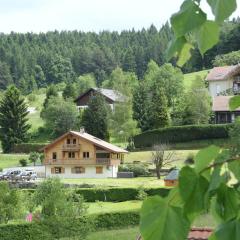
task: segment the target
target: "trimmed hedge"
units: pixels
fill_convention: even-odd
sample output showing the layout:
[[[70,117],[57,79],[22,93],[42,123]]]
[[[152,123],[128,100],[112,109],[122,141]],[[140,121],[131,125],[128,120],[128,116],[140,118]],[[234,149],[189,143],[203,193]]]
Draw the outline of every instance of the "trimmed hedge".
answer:
[[[95,231],[105,229],[123,228],[125,227],[138,225],[140,220],[140,216],[139,211],[124,211],[120,212],[117,212],[101,214],[94,214],[84,218],[71,220],[67,219],[64,221],[60,220],[56,222],[56,220],[39,223],[14,224],[0,225],[0,239],[3,240],[49,240],[58,239],[66,237],[72,237],[76,236],[80,239],[85,239],[90,230]]]
[[[151,147],[155,144],[162,143],[170,143],[189,142],[195,140],[205,140],[210,139],[229,138],[229,130],[233,124],[215,124],[217,125],[209,124],[206,125],[190,125],[182,126],[168,127],[144,132],[134,137],[134,144],[136,148],[140,148]]]
[[[45,145],[46,147],[46,144],[40,143],[22,143],[20,144],[15,144],[13,149],[13,153],[27,153],[27,154],[31,152],[41,152],[41,150]]]
[[[98,189],[88,188],[90,189],[84,188],[79,188],[81,189],[76,189],[76,193],[81,194],[84,198],[86,202],[104,201],[109,202],[120,202],[124,201],[137,200],[138,198],[139,189],[137,188],[116,188]],[[147,189],[143,189],[149,196],[158,195],[164,197],[168,195],[169,191],[169,189],[165,188],[151,188]]]

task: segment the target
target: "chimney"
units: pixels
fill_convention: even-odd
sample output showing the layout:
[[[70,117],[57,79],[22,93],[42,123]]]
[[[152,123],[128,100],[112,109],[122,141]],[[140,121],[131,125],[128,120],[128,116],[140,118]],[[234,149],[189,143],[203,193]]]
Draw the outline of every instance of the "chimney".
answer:
[[[80,127],[80,132],[81,134],[85,133],[85,131],[84,127]]]

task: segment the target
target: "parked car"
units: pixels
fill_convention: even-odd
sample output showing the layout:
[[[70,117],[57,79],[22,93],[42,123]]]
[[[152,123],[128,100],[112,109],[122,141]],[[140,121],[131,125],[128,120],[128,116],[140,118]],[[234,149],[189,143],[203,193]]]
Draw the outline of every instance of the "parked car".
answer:
[[[0,175],[0,180],[5,180],[5,177],[7,173],[8,175],[8,171],[3,171],[5,172],[1,172]]]
[[[4,180],[13,180],[11,181],[16,180],[16,176],[20,174],[21,172],[21,170],[10,170],[5,173],[7,174],[4,174],[3,179]]]
[[[15,177],[17,178],[15,179],[25,181],[35,180],[37,179],[37,175],[35,171],[26,169],[26,170],[23,171]]]

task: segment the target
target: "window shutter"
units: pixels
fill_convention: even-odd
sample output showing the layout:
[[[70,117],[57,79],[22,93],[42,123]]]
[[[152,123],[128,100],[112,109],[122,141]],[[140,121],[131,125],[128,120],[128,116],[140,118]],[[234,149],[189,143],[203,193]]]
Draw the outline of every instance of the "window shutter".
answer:
[[[51,173],[54,174],[54,168],[51,168]]]
[[[65,173],[65,168],[62,167],[62,173]]]

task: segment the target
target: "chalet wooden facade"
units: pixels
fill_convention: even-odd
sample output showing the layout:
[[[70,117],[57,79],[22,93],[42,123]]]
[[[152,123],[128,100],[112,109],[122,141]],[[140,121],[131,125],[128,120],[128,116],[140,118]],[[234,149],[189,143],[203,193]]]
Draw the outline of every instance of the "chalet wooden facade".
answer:
[[[78,97],[75,101],[76,104],[78,108],[86,108],[88,105],[90,98],[96,94],[97,92],[101,94],[104,98],[107,104],[109,104],[112,110],[114,109],[114,107],[115,103],[124,101],[124,96],[120,93],[117,91],[111,89],[95,88],[91,88],[85,92]]]
[[[53,142],[45,147],[44,150],[45,157],[44,161],[46,172],[46,177],[57,176],[64,178],[106,178],[110,177],[112,178],[117,177],[118,167],[121,161],[124,157],[124,155],[127,151],[118,147],[107,142],[97,138],[83,131],[80,132],[70,131],[57,139]]]

